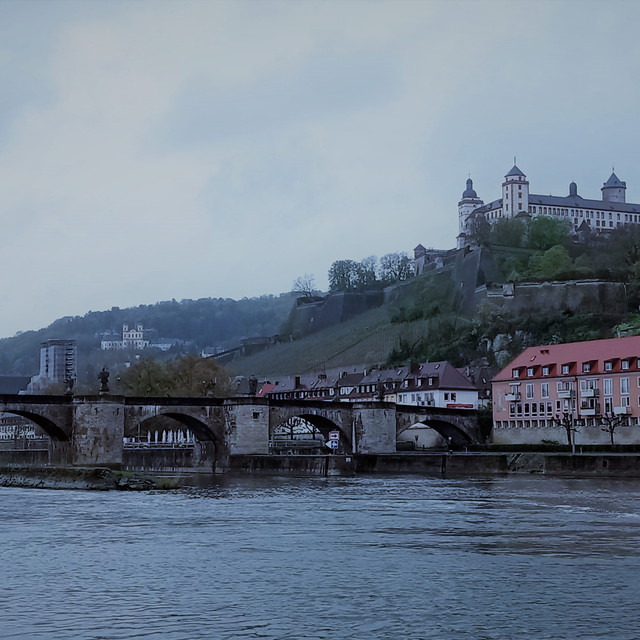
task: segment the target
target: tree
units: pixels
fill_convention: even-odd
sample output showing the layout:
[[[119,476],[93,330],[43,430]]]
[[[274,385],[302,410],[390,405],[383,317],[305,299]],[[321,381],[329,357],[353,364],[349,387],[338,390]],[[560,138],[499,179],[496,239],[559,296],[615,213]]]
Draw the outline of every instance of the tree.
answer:
[[[377,274],[377,257],[372,255],[362,259],[356,266],[356,290],[363,291],[375,288],[377,281],[376,272]]]
[[[614,436],[615,432],[618,427],[628,425],[628,418],[623,415],[618,415],[608,412],[599,416],[599,419],[602,426],[601,429],[604,432],[609,433],[611,446],[615,445]]]
[[[188,355],[162,363],[149,359],[142,359],[125,370],[116,384],[125,395],[144,396],[204,397],[209,396],[224,397],[230,395],[232,391],[231,379],[229,374],[214,358],[204,358],[193,355]]]
[[[565,248],[559,245],[557,245],[545,251],[541,256],[532,256],[529,262],[529,268],[532,276],[543,279],[552,279],[560,276],[571,270],[572,266],[572,261]]]
[[[358,264],[352,260],[340,260],[333,262],[328,272],[329,288],[331,292],[346,292],[355,290],[358,282]]]
[[[640,225],[632,224],[627,224],[612,230],[610,238],[610,250],[608,255],[613,258],[616,263],[627,268],[633,267],[636,263],[640,262]]]
[[[499,220],[492,225],[490,239],[492,243],[505,246],[514,247],[522,247],[526,230],[526,224],[520,219],[512,219],[503,219]]]
[[[569,239],[569,224],[562,220],[557,220],[547,216],[538,216],[531,221],[527,235],[527,243],[530,248],[537,249],[545,251],[557,245],[565,247],[568,243]]]
[[[292,292],[300,295],[304,297],[312,297],[318,294],[318,291],[316,287],[314,275],[306,274],[300,276],[293,281]]]
[[[467,236],[471,244],[478,246],[481,246],[489,242],[491,235],[491,226],[490,224],[484,215],[474,215],[471,219],[469,223]]]
[[[396,252],[384,255],[380,258],[379,277],[384,284],[391,284],[397,282],[403,281],[410,278],[413,272],[413,266],[409,257],[405,252]]]
[[[573,415],[567,411],[552,418],[552,422],[564,429],[567,437],[567,442],[572,449],[572,453],[575,453],[575,439],[574,434],[580,431],[579,430],[576,425]]]

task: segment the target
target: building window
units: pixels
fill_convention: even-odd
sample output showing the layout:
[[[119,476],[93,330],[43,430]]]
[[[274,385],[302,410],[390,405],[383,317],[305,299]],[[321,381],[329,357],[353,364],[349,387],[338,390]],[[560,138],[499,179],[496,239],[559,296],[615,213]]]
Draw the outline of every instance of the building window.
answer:
[[[620,378],[620,393],[623,394],[628,394],[629,392],[629,378]]]
[[[614,364],[610,361],[606,361],[604,365],[604,370],[607,371],[612,371],[613,365]]]
[[[531,383],[527,383],[525,389],[526,393],[525,394],[527,399],[531,399],[534,398],[534,385]]]
[[[561,373],[563,374],[569,374],[570,370],[570,365],[566,364],[562,365]]]
[[[630,405],[630,396],[626,395],[627,396],[621,396],[621,406],[624,407],[629,407]]]
[[[541,397],[544,398],[548,398],[549,396],[549,384],[547,383],[542,383],[541,386]]]
[[[534,369],[533,367],[529,367],[528,369],[527,367],[527,376],[529,377],[533,377],[534,375]]]
[[[513,369],[512,372],[512,377],[515,378],[519,378],[520,373],[519,369]]]
[[[612,379],[604,379],[603,384],[604,382],[604,394],[607,395],[612,395],[613,391]]]
[[[591,363],[587,362],[586,362],[582,364],[582,372],[585,373],[589,373],[591,370]]]
[[[544,376],[548,376],[550,372],[550,368],[548,366],[544,366],[543,368],[542,366],[542,375]]]
[[[622,370],[628,370],[630,365],[629,360],[622,360],[621,365]]]

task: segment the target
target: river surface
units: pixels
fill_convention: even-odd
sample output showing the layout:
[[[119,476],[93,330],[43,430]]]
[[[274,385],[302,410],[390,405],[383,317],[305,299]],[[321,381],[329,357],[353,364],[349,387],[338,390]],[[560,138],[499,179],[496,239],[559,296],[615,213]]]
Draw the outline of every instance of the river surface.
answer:
[[[312,640],[575,639],[637,640],[640,636],[640,480],[566,480],[535,476],[460,480],[401,476],[344,478],[226,478],[208,481],[209,486],[166,493],[87,492],[0,488],[0,639],[114,640],[135,638],[171,640],[227,639]]]

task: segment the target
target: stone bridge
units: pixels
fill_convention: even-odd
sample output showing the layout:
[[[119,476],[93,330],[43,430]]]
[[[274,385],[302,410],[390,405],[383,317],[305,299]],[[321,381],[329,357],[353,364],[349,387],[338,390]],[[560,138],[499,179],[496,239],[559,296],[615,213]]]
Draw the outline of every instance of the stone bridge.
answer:
[[[411,406],[380,402],[344,403],[338,402],[275,400],[252,398],[149,398],[102,395],[90,396],[0,395],[0,411],[24,417],[41,427],[51,439],[50,463],[58,464],[122,466],[124,438],[153,428],[153,419],[169,419],[191,430],[200,443],[202,464],[209,465],[212,471],[223,471],[228,467],[229,455],[269,454],[269,442],[276,427],[292,417],[303,418],[314,425],[327,437],[329,431],[339,430],[343,450],[355,454],[395,453],[397,435],[415,423],[423,423],[436,430],[456,447],[479,441],[477,414],[473,411]]]

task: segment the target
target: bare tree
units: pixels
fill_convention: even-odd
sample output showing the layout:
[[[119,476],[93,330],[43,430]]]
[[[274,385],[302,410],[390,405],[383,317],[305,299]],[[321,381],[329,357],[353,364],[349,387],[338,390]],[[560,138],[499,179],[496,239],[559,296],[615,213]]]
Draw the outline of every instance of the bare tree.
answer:
[[[293,283],[292,290],[293,293],[299,294],[304,297],[312,297],[317,295],[318,291],[316,287],[314,275],[305,274],[295,279]]]
[[[568,411],[564,411],[563,413],[553,417],[552,421],[557,425],[564,428],[567,438],[568,443],[572,449],[572,453],[575,453],[575,439],[574,434],[580,431],[576,426],[576,422],[572,413]]]
[[[601,429],[604,432],[609,433],[611,446],[615,445],[614,435],[617,428],[621,426],[628,426],[628,418],[624,415],[618,415],[608,412],[599,416],[599,419],[602,426]]]

